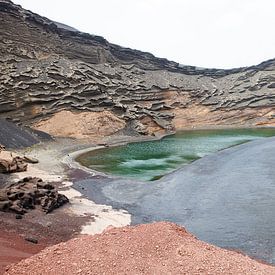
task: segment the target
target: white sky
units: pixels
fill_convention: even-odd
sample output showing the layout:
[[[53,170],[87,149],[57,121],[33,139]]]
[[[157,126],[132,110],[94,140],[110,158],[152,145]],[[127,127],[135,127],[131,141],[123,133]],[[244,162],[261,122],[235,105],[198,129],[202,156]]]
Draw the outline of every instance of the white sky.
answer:
[[[19,4],[25,8],[56,21],[66,24],[88,33],[102,36],[112,43],[131,48],[150,52],[159,57],[163,57],[187,65],[192,65],[204,67],[227,68],[254,65],[268,59],[275,58],[275,0],[80,0],[76,1],[68,0],[14,0],[14,3]]]

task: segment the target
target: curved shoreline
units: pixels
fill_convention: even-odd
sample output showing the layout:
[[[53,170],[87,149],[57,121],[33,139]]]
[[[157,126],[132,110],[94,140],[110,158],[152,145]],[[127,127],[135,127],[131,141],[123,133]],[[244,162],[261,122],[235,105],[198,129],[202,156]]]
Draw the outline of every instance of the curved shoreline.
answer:
[[[69,205],[60,209],[60,210],[70,215],[86,218],[79,233],[82,234],[93,234],[100,233],[105,230],[108,226],[113,226],[117,227],[129,225],[131,222],[131,217],[127,212],[122,209],[113,209],[112,206],[105,204],[96,204],[91,200],[84,197],[82,193],[75,189],[73,185],[73,180],[70,174],[71,172],[79,170],[83,171],[88,177],[92,177],[94,174],[89,170],[73,161],[72,156],[76,156],[76,155],[92,148],[97,148],[93,144],[81,141],[72,141],[69,139],[58,139],[54,141],[37,145],[29,148],[16,151],[21,154],[27,151],[29,156],[35,157],[40,160],[38,164],[30,164],[27,171],[14,174],[14,179],[21,179],[29,176],[42,178],[45,181],[57,182],[59,192],[67,196],[70,201]]]
[[[63,160],[65,164],[72,168],[78,168],[93,175],[98,175],[116,179],[122,178],[132,180],[143,181],[138,179],[130,177],[117,175],[110,173],[90,168],[82,164],[76,159],[81,156],[92,151],[112,147],[124,146],[131,143],[137,143],[151,141],[157,141],[172,135],[176,134],[177,132],[173,132],[168,134],[157,137],[152,137],[138,138],[134,140],[124,140],[117,142],[111,143],[107,143],[104,145],[96,145],[79,150],[70,152],[67,156],[65,156]],[[263,127],[247,126],[245,127],[228,125],[230,126],[218,126],[195,128],[186,128],[179,131],[178,132],[185,131],[188,132],[198,131],[219,130],[231,130],[238,129],[242,130],[255,129],[275,129],[275,126],[267,126]],[[157,181],[170,174],[175,172],[185,166],[197,160],[197,158],[189,163],[183,165],[183,163],[174,170],[169,172],[162,175],[160,179],[155,180],[153,181]],[[253,140],[243,142],[227,147],[221,149],[210,154],[214,154],[220,151],[246,143],[253,141]],[[202,157],[198,158],[201,159]]]

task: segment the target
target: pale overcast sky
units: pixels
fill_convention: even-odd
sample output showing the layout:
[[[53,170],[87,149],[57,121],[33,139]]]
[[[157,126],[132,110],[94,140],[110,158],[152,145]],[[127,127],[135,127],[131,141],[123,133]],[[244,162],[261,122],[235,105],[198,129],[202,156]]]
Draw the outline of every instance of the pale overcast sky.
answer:
[[[14,0],[15,4],[19,4],[25,8],[56,21],[72,26],[81,31],[105,37],[110,42],[123,46],[150,52],[159,57],[163,57],[184,64],[205,67],[228,68],[244,66],[257,64],[268,59],[275,58],[275,0],[80,0],[76,1],[66,0]]]

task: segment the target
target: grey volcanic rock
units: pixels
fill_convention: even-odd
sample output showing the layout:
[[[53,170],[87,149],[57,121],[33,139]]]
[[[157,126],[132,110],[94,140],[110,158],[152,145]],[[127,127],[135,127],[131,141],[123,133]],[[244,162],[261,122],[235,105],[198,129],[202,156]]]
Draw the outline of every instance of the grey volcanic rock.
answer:
[[[78,30],[72,27],[65,24],[54,21],[54,23],[58,26],[56,27],[71,31],[78,31]]]
[[[202,122],[206,115],[199,116],[206,110],[212,124],[232,124],[241,122],[253,124],[270,124],[274,123],[272,108],[275,104],[275,59],[267,61],[257,66],[229,70],[205,69],[192,66],[186,66],[164,59],[155,57],[151,54],[118,46],[110,43],[101,37],[80,32],[23,9],[9,1],[0,0],[0,117],[12,118],[27,125],[31,125],[43,120],[64,109],[76,112],[90,111],[95,112],[106,110],[110,111],[127,122],[127,126],[136,125],[135,131],[142,134],[151,134],[157,129],[161,129],[165,132]],[[186,110],[194,110],[193,114],[194,118],[190,118]],[[199,106],[205,108],[199,110],[192,108]],[[184,123],[178,122],[186,118],[188,122]]]

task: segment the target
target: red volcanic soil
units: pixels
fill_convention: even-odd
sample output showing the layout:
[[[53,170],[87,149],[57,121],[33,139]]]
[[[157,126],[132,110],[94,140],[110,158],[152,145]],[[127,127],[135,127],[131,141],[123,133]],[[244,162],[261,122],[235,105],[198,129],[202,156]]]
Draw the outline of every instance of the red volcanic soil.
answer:
[[[260,263],[246,256],[239,253],[219,248],[201,241],[197,239],[183,228],[171,223],[163,222],[122,228],[113,228],[106,231],[104,233],[92,236],[82,236],[54,246],[46,248],[39,253],[9,268],[5,274],[33,274],[137,274],[248,274],[275,274],[275,267]]]
[[[22,237],[15,233],[1,230],[0,233],[0,274],[3,274],[6,266],[12,263],[16,263],[25,258],[27,258],[37,253],[47,246],[44,244],[36,244],[29,242],[25,241]]]
[[[18,262],[22,259],[27,258],[37,253],[46,247],[62,242],[66,241],[78,235],[81,229],[81,226],[88,218],[72,216],[59,209],[58,209],[52,214],[46,214],[39,210],[33,210],[29,213],[25,214],[22,219],[15,219],[15,214],[11,213],[0,212],[0,274],[3,274],[7,265]],[[26,241],[25,238],[30,238],[38,241],[37,244]]]

